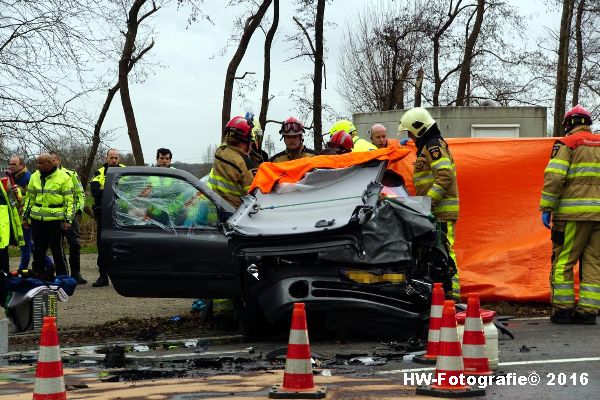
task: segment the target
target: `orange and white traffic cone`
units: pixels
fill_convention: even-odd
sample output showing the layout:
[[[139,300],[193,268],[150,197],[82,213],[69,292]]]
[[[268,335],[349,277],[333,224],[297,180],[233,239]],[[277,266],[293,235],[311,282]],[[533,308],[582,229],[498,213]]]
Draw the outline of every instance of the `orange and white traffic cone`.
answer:
[[[413,357],[413,361],[423,364],[435,364],[439,348],[440,330],[444,300],[445,296],[442,283],[433,283],[432,298],[429,323],[428,339],[426,353],[419,355]]]
[[[464,368],[467,375],[491,375],[492,373],[489,367],[489,363],[486,351],[486,343],[481,316],[479,296],[475,294],[469,296],[467,306],[462,346]]]
[[[440,330],[440,339],[439,352],[437,358],[435,374],[434,376],[436,383],[430,386],[419,386],[416,390],[417,394],[427,395],[437,397],[449,397],[456,398],[481,396],[485,395],[485,389],[472,387],[466,383],[466,378],[464,371],[460,341],[458,339],[455,304],[452,300],[444,301],[442,324]]]
[[[291,326],[283,383],[281,386],[277,385],[273,386],[269,394],[269,398],[282,399],[317,399],[324,398],[327,390],[323,387],[317,389],[314,384],[311,360],[311,353],[307,329],[305,306],[304,303],[294,303]]]
[[[67,400],[60,351],[55,317],[44,317],[40,340],[40,347],[34,385],[33,400]]]

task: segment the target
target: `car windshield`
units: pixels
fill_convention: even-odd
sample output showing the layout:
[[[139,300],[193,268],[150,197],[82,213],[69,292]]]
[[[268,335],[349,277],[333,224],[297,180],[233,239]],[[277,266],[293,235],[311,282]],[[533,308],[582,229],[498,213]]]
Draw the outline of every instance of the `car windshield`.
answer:
[[[155,175],[126,175],[120,177],[113,185],[115,196],[115,221],[118,226],[125,227],[155,227],[175,233],[185,230],[189,231],[196,228],[216,227],[218,218],[217,208],[207,196],[187,181],[174,177]]]

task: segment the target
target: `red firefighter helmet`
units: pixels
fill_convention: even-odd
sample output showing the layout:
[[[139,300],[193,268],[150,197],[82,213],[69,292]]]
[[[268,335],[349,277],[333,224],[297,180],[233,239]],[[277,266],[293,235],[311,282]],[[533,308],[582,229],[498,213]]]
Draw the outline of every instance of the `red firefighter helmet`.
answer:
[[[279,132],[282,136],[288,136],[301,135],[305,132],[304,127],[301,121],[294,117],[289,117],[282,123],[281,128]]]
[[[353,147],[353,143],[352,136],[344,131],[340,130],[332,135],[330,140],[327,144],[327,147],[335,149],[338,147],[344,153],[350,152]]]
[[[236,116],[231,119],[226,125],[225,130],[226,135],[245,143],[250,143],[251,139],[252,126],[248,122],[244,117],[240,116]]]
[[[563,119],[562,124],[565,134],[569,132],[573,127],[581,125],[585,125],[592,126],[592,118],[590,113],[582,106],[578,104],[566,112]]]

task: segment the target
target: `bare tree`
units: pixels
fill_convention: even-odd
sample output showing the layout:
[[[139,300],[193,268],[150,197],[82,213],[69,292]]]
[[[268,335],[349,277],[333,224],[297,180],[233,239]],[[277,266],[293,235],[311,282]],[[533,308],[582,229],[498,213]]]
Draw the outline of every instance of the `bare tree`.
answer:
[[[577,7],[575,30],[576,52],[576,66],[573,81],[572,105],[574,106],[579,103],[579,94],[581,85],[583,64],[584,60],[582,29],[582,24],[585,7],[585,0],[579,0]]]
[[[573,13],[573,0],[563,0],[563,6],[561,20],[557,67],[556,70],[556,86],[554,108],[554,124],[553,137],[562,136],[561,123],[563,114],[565,109],[568,86],[568,80],[569,72],[568,68],[569,50],[569,43],[571,35],[571,24]]]
[[[476,9],[469,20],[475,15],[475,21],[466,41],[460,70],[460,74],[458,84],[458,89],[456,99],[456,105],[461,106],[465,105],[465,99],[467,92],[467,87],[470,81],[472,60],[475,52],[475,48],[482,25],[485,11],[485,0],[478,0]],[[467,31],[470,24],[467,22]]]
[[[224,135],[225,126],[230,119],[233,90],[237,69],[241,62],[244,56],[249,43],[255,31],[259,26],[266,12],[270,5],[272,0],[262,0],[257,10],[251,13],[249,17],[245,20],[239,40],[237,48],[227,68],[224,87],[222,114],[222,135]],[[224,136],[220,138],[223,140]]]
[[[399,109],[404,108],[406,93],[405,88],[411,80],[411,76],[423,60],[427,60],[429,51],[426,45],[422,28],[426,22],[418,6],[398,5],[391,3],[386,6],[367,6],[358,14],[355,25],[347,29],[346,39],[341,48],[341,54],[352,54],[352,57],[342,57],[338,59],[338,67],[339,75],[344,77],[338,84],[338,91],[344,98],[350,109],[360,112]]]
[[[153,0],[151,9],[145,12],[140,16],[140,12],[147,0],[135,0],[128,11],[127,26],[127,31],[125,34],[125,41],[121,57],[119,61],[118,76],[118,82],[122,106],[127,126],[133,154],[135,160],[135,164],[141,166],[145,165],[142,149],[129,90],[129,86],[128,75],[132,65],[133,59],[133,54],[136,44],[136,37],[140,24],[159,9]]]
[[[93,63],[97,61],[103,53],[102,40],[92,28],[94,11],[98,9],[94,1],[82,0],[17,1],[0,0],[0,89],[0,131],[5,145],[20,145],[27,148],[40,146],[44,147],[52,137],[59,135],[84,138],[89,136],[88,118],[81,105],[82,98],[95,89],[95,84],[87,73]]]
[[[323,57],[323,29],[325,8],[326,0],[317,0],[317,6],[315,22],[315,37],[314,60],[313,100],[313,120],[314,132],[318,133],[322,132],[322,86],[324,62]],[[314,149],[318,151],[322,150],[322,140],[315,135],[314,138]]]
[[[265,131],[270,98],[269,92],[271,68],[271,48],[274,37],[278,27],[279,19],[279,0],[273,0],[273,18],[271,26],[266,35],[264,47],[264,61],[263,80],[261,100],[261,107],[259,117],[259,122]],[[262,143],[259,143],[259,147],[262,147]]]

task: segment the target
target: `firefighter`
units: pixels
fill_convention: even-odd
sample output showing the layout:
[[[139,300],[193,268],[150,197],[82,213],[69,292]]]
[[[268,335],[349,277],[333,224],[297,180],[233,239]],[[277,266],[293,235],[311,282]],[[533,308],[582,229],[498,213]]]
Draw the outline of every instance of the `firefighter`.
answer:
[[[234,207],[237,208],[241,205],[241,199],[247,192],[253,180],[257,167],[255,163],[249,156],[251,137],[251,126],[244,117],[236,116],[227,123],[225,129],[225,143],[220,146],[215,153],[214,159],[214,163],[209,175],[208,186]]]
[[[286,146],[285,150],[273,156],[270,161],[275,163],[289,161],[304,158],[312,157],[316,155],[316,152],[308,148],[303,144],[304,142],[303,134],[305,131],[303,124],[296,117],[288,117],[282,124],[279,133],[282,135],[281,138],[284,142]]]
[[[62,231],[70,228],[75,213],[72,178],[54,164],[52,156],[48,153],[41,153],[36,159],[38,170],[32,174],[27,189],[23,214],[23,225],[31,225],[34,245],[33,252],[33,270],[43,279],[50,279],[55,271],[45,269],[45,258],[48,247],[50,247],[56,268],[56,275],[67,275],[67,269],[61,244],[62,238]]]
[[[98,255],[97,258],[97,263],[99,271],[99,278],[91,285],[94,287],[99,287],[108,286],[109,283],[107,274],[105,269],[103,252],[101,248],[101,226],[102,198],[106,174],[106,170],[110,167],[124,167],[126,166],[120,163],[120,154],[118,150],[114,149],[108,149],[106,156],[106,162],[95,172],[90,184],[90,190],[94,200],[93,212],[96,223],[96,239]]]
[[[75,214],[70,228],[63,232],[69,246],[69,263],[71,276],[76,280],[78,284],[88,284],[87,280],[83,278],[80,272],[81,268],[80,255],[81,251],[80,226],[81,217],[85,206],[85,192],[79,179],[76,172],[62,166],[61,161],[61,157],[58,151],[54,150],[48,153],[53,156],[53,164],[60,170],[61,170],[71,177],[73,188]]]
[[[339,120],[333,124],[329,131],[329,135],[332,136],[339,131],[343,131],[347,133],[352,137],[353,145],[352,152],[361,152],[375,150],[378,148],[371,143],[366,140],[359,137],[358,132],[356,128],[353,123],[347,120]]]
[[[542,212],[542,222],[551,232],[552,248],[551,291],[552,311],[550,319],[553,323],[574,323],[590,325],[596,324],[596,316],[600,308],[600,207],[600,136],[591,133],[592,118],[590,114],[583,106],[577,105],[565,113],[562,124],[565,136],[557,140],[553,147],[549,162],[544,172],[544,184],[539,208]],[[573,266],[579,261],[580,267],[579,302],[575,303]]]
[[[258,166],[263,162],[269,161],[268,154],[261,148],[263,136],[263,132],[260,123],[256,118],[251,121],[252,128],[251,135],[251,143],[250,148],[251,148],[249,156]]]
[[[343,131],[338,131],[332,135],[330,140],[326,146],[326,150],[320,154],[329,155],[337,155],[349,153],[351,152],[354,144],[351,136],[347,133]]]
[[[417,159],[414,165],[413,179],[417,194],[431,198],[432,208],[432,213],[436,219],[439,226],[446,237],[449,254],[454,264],[451,278],[451,282],[444,282],[445,292],[449,295],[451,286],[451,294],[458,302],[460,298],[460,288],[458,271],[454,249],[455,231],[455,224],[458,218],[459,210],[459,198],[454,161],[447,143],[443,138],[435,121],[426,109],[419,107],[415,107],[405,112],[401,119],[398,130],[407,133],[410,139],[415,142]]]
[[[387,130],[385,126],[381,124],[374,124],[368,131],[369,136],[371,141],[377,148],[394,147],[400,147],[400,141],[396,139],[389,138],[387,134]]]

